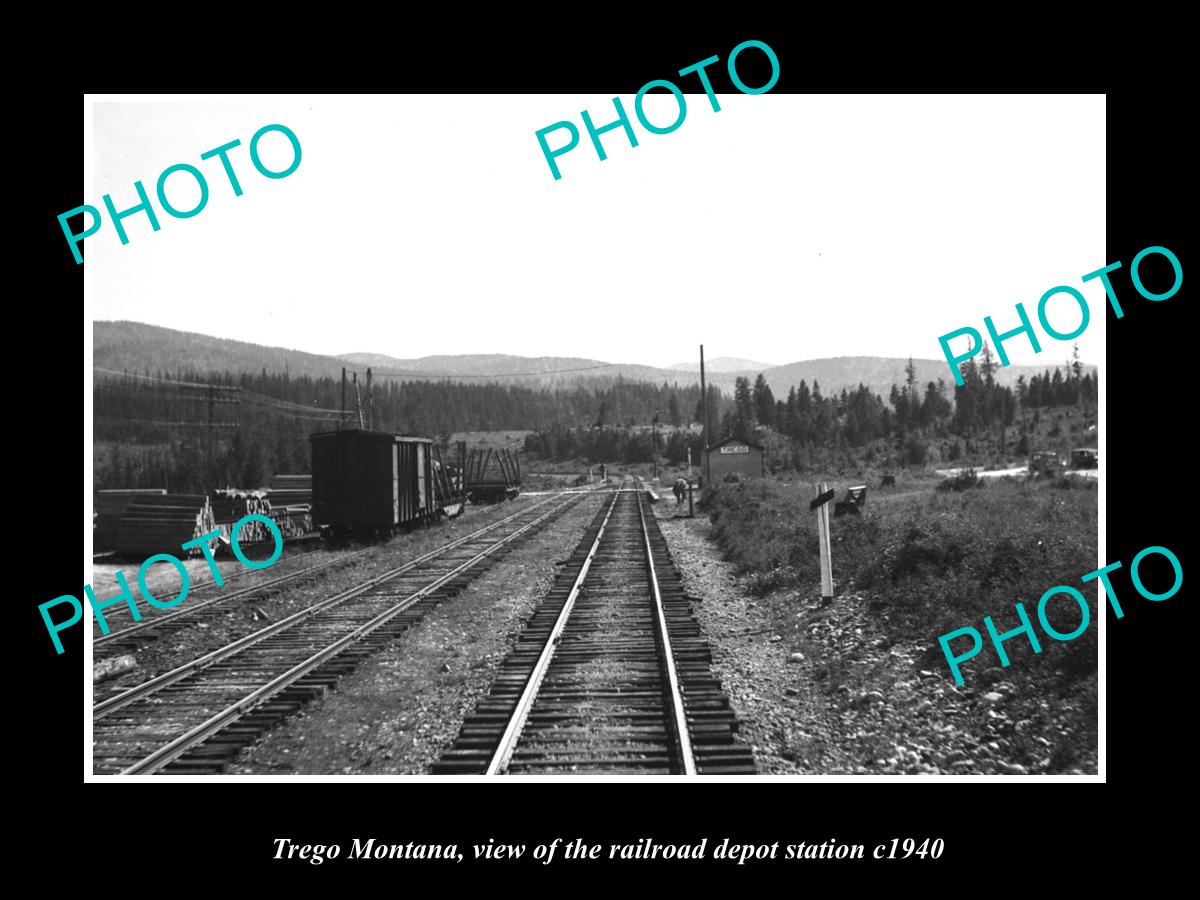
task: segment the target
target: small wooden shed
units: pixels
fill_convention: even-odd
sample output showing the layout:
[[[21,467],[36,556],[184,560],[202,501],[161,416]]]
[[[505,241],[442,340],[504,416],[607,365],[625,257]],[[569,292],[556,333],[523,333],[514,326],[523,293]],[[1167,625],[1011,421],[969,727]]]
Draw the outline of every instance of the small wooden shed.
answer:
[[[711,446],[706,450],[707,472],[710,483],[720,482],[727,474],[736,473],[742,476],[761,477],[765,475],[765,452],[761,445],[737,440],[731,437],[717,444]]]

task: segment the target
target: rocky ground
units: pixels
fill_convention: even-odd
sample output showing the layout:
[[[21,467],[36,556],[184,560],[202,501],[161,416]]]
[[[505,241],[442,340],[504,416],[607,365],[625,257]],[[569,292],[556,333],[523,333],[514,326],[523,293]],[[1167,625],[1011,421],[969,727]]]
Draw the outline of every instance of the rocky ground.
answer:
[[[1091,774],[1096,771],[1094,690],[1061,695],[1031,680],[1032,661],[970,673],[966,686],[955,687],[935,642],[891,641],[882,628],[890,609],[887,596],[847,593],[826,605],[791,588],[757,596],[713,543],[709,521],[666,498],[653,508],[713,650],[714,667],[740,720],[742,738],[751,745],[764,774]],[[340,681],[337,687],[243,753],[228,771],[234,774],[422,774],[456,736],[462,722],[489,688],[500,665],[603,499],[589,497],[454,598],[429,613],[422,622]],[[135,683],[314,600],[512,512],[535,499],[523,498],[385,544],[346,567],[252,604],[241,604],[138,653],[138,669],[103,684],[105,692]],[[271,578],[271,569],[251,578]]]
[[[255,745],[246,749],[227,771],[231,774],[422,774],[455,739],[464,719],[489,689],[498,669],[537,604],[549,590],[562,563],[569,557],[603,498],[598,496],[585,498],[550,527],[507,555],[500,563],[456,597],[433,610],[418,624],[339,682],[336,689],[310,705]]]
[[[1087,715],[1064,716],[1066,699],[1025,689],[1025,674],[1018,663],[1008,669],[989,668],[975,681],[956,688],[940,655],[917,643],[893,643],[874,626],[887,609],[887,600],[850,593],[823,607],[818,597],[782,591],[755,598],[709,538],[710,526],[706,518],[685,518],[686,508],[663,502],[655,510],[689,594],[700,599],[695,610],[714,650],[713,671],[721,680],[740,719],[742,738],[751,743],[763,774],[1092,774],[1096,773],[1095,735],[1075,734],[1067,723]]]

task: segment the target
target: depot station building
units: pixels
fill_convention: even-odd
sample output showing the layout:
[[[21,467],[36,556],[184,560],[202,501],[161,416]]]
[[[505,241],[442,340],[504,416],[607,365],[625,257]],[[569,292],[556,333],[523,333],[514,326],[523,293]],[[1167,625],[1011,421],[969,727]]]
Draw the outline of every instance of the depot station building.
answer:
[[[760,445],[728,438],[723,441],[708,448],[705,452],[705,460],[708,483],[718,483],[731,473],[736,473],[744,477],[749,476],[760,477],[765,476],[765,457],[764,448]]]

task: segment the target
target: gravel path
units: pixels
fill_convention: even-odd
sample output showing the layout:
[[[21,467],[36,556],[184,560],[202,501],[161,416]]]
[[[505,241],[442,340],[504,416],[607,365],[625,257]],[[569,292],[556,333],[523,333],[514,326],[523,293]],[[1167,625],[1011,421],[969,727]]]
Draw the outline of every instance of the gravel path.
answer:
[[[662,530],[713,653],[713,669],[726,691],[739,720],[741,738],[751,745],[762,774],[795,774],[833,771],[846,762],[836,739],[836,730],[820,698],[811,690],[811,664],[788,662],[799,641],[797,623],[780,622],[781,610],[751,596],[709,539],[710,524],[700,516],[690,519],[670,503],[655,506]]]

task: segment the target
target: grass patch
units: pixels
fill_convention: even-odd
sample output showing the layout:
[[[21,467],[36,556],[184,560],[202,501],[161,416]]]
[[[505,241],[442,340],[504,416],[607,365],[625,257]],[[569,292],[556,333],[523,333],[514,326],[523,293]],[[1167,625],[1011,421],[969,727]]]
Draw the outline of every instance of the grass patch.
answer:
[[[882,613],[877,620],[886,638],[929,644],[940,660],[937,636],[968,625],[983,629],[981,618],[990,614],[1002,632],[1019,624],[1013,606],[1019,599],[1034,619],[1037,601],[1050,586],[1069,585],[1082,590],[1092,606],[1093,624],[1076,640],[1062,644],[1040,635],[1046,656],[1066,672],[1082,673],[1096,670],[1096,589],[1080,584],[1081,576],[1097,568],[1097,493],[1094,479],[1065,478],[1033,481],[998,480],[978,488],[915,491],[869,499],[861,514],[832,519],[834,574],[839,594],[862,591]],[[705,492],[704,503],[723,551],[761,594],[784,587],[815,595],[820,575],[815,514],[808,509],[812,486],[758,479],[742,483],[715,485]],[[1051,620],[1060,630],[1071,631],[1078,620],[1067,607],[1052,606]],[[1033,657],[1024,639],[1005,644],[1014,661]],[[996,659],[987,645],[976,661]]]

